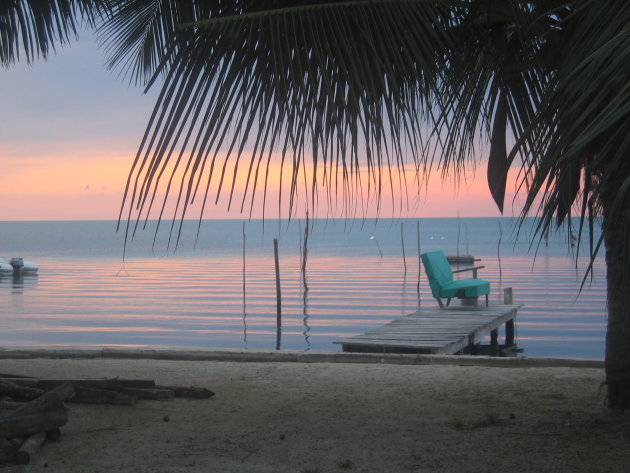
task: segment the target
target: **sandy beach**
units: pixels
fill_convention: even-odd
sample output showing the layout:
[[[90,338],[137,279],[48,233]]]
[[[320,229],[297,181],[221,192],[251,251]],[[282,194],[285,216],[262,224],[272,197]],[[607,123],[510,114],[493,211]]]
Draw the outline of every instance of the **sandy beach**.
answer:
[[[140,356],[81,356],[32,353],[25,356],[5,351],[0,356],[0,373],[47,378],[100,378],[109,377],[155,379],[158,384],[207,387],[217,394],[209,399],[143,400],[133,406],[103,406],[68,404],[70,419],[58,442],[45,444],[29,466],[6,465],[3,472],[132,473],[229,472],[327,473],[340,472],[627,472],[630,464],[630,425],[627,417],[611,415],[605,408],[604,372],[601,364],[562,360],[516,361],[466,357],[371,356],[351,358],[324,355],[283,362],[277,354],[246,358],[237,355],[212,357]]]

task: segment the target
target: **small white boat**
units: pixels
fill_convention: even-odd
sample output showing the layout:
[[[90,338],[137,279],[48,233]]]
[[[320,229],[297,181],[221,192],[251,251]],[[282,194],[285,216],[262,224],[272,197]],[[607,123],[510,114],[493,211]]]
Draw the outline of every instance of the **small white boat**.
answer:
[[[0,274],[12,274],[13,272],[13,267],[9,262],[9,261],[4,258],[0,257]]]
[[[28,261],[24,261],[23,264],[22,272],[30,274],[37,273],[38,271],[38,265],[32,262]]]
[[[23,261],[23,258],[15,257],[10,260],[0,257],[0,274],[16,274],[20,273],[27,274],[36,274],[38,271],[38,265],[32,262],[28,261]]]

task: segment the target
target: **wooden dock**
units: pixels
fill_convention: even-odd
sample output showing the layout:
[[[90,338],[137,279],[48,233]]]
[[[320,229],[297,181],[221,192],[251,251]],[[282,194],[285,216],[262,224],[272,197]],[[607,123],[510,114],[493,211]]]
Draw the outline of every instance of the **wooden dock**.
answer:
[[[514,341],[514,321],[521,304],[498,304],[489,306],[453,306],[443,309],[436,306],[432,308],[423,308],[417,312],[393,321],[360,335],[334,341],[335,344],[341,344],[344,352],[369,352],[451,354],[459,353],[481,342],[486,335],[491,334],[491,345],[497,345],[498,331],[502,324],[506,324],[506,345],[512,345]]]

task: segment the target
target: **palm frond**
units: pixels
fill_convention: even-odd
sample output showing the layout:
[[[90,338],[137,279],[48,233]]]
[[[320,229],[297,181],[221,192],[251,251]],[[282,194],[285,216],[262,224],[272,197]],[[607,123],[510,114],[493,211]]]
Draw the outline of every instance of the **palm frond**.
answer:
[[[23,58],[28,64],[40,57],[45,58],[51,53],[55,51],[56,46],[67,44],[77,36],[77,26],[83,22],[91,22],[97,13],[107,9],[107,0],[7,0],[0,3],[0,64],[6,67]]]
[[[347,211],[361,207],[356,200],[376,198],[401,185],[404,167],[425,161],[422,122],[431,106],[444,55],[437,49],[449,44],[449,36],[441,25],[449,15],[440,1],[354,1],[322,4],[317,8],[274,9],[264,14],[238,14],[198,23],[178,31],[172,58],[164,61],[156,73],[167,72],[163,88],[130,176],[121,217],[147,219],[156,206],[161,217],[168,207],[167,196],[157,200],[163,189],[174,193],[175,219],[184,219],[191,205],[200,198],[202,208],[227,192],[229,208],[236,204],[237,174],[247,183],[237,208],[250,210],[261,193],[265,200],[271,164],[276,155],[286,189],[280,198],[288,203],[289,215],[295,208],[300,188],[311,207],[316,206],[320,188],[326,188],[327,199],[338,199]]]
[[[630,142],[630,27],[630,6],[626,2],[611,0],[606,2],[584,1],[562,23],[564,41],[558,44],[556,69],[553,81],[539,109],[535,122],[523,135],[517,147],[527,142],[531,150],[531,179],[524,212],[532,211],[535,205],[539,205],[537,211],[542,217],[541,231],[545,231],[556,216],[559,224],[576,210],[581,221],[578,228],[589,230],[589,246],[594,255],[602,241],[594,244],[592,235],[593,221],[607,208],[606,221],[613,225],[621,222],[630,203],[630,195],[627,191],[630,172],[628,153]],[[630,275],[630,255],[627,255],[626,276]],[[627,235],[627,248],[630,248],[630,235]]]

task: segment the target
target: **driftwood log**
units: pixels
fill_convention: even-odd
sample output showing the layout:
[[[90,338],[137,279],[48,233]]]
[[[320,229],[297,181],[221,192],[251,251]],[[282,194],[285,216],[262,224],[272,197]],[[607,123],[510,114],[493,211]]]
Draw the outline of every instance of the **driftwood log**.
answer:
[[[76,386],[75,395],[69,402],[91,404],[102,404],[125,405],[132,405],[137,402],[138,398],[115,390],[96,389],[80,386]]]
[[[68,420],[68,414],[67,410],[63,408],[59,408],[51,411],[40,413],[0,419],[0,438],[11,439],[9,438],[18,437],[40,432],[45,432],[62,426],[66,424]]]
[[[21,386],[45,390],[49,390],[65,383],[69,383],[76,387],[83,387],[97,389],[106,389],[133,388],[151,388],[155,387],[155,381],[146,379],[122,379],[118,378],[104,379],[48,379],[26,378],[0,378],[0,383],[4,381],[12,383],[16,385]]]
[[[48,411],[59,409],[63,409],[63,403],[74,396],[74,386],[69,383],[64,383],[41,395],[37,398],[19,407],[5,415],[3,418],[12,418],[31,414],[44,413]]]
[[[70,402],[126,404],[134,404],[123,397],[117,398],[99,391],[119,392],[140,399],[168,399],[173,397],[204,398],[211,398],[215,393],[208,389],[193,386],[189,387],[156,385],[154,380],[140,379],[122,379],[118,378],[108,379],[85,379],[81,380],[71,379],[41,379],[17,377],[0,378],[0,382],[9,382],[16,386],[38,390],[48,390],[70,382],[74,386],[76,393],[75,397],[70,400]]]
[[[43,445],[46,439],[46,434],[43,432],[39,432],[30,436],[29,436],[18,450],[14,461],[18,464],[28,464],[33,456],[42,444]]]
[[[204,399],[212,397],[215,393],[209,389],[197,387],[164,386],[155,386],[159,389],[171,390],[175,397],[182,397]]]
[[[0,463],[4,463],[13,461],[17,453],[18,448],[15,444],[4,438],[0,438]]]
[[[44,391],[33,386],[26,386],[22,384],[16,383],[11,379],[0,379],[0,394],[9,396],[16,400],[32,400],[42,395]]]
[[[175,397],[206,398],[212,397],[215,393],[205,388],[172,386],[157,386],[153,380],[141,379],[90,379],[86,380],[64,379],[40,379],[0,374],[0,464],[11,462],[22,464],[28,464],[41,446],[47,441],[59,440],[61,433],[60,428],[68,422],[68,411],[65,406],[66,403],[133,405],[140,399],[171,399]]]
[[[0,410],[13,410],[24,405],[24,402],[19,402],[7,400],[4,400],[0,401]],[[2,417],[2,414],[0,414],[0,417]]]
[[[172,399],[175,395],[174,391],[169,389],[149,388],[139,388],[127,387],[119,390],[119,392],[132,396],[135,396],[139,399],[151,399],[155,400],[162,399]]]

